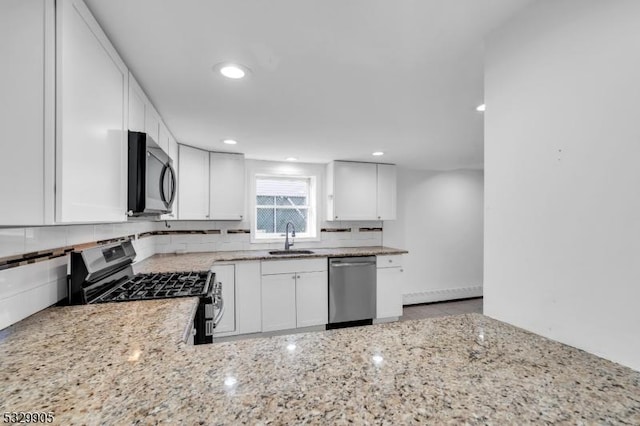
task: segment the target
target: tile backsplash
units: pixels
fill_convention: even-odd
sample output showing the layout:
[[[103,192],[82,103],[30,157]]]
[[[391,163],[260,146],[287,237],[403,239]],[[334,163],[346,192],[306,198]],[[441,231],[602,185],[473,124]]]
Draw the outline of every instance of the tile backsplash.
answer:
[[[248,222],[198,221],[131,221],[126,223],[117,223],[17,228],[0,228],[0,330],[36,312],[54,304],[66,296],[69,253],[76,246],[97,243],[133,235],[133,243],[137,253],[136,262],[158,253],[171,253],[273,249],[283,248],[283,243],[264,243],[252,242]],[[376,246],[382,245],[382,221],[367,222],[339,222],[323,223],[319,241],[295,241],[295,248],[314,248]]]

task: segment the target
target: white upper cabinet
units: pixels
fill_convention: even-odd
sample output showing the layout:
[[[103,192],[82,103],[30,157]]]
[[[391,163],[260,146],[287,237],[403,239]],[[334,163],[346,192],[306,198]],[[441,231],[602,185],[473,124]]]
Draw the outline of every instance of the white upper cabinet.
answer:
[[[146,106],[148,102],[145,94],[131,73],[129,73],[129,86],[128,109],[128,129],[132,131],[145,132],[145,116]]]
[[[380,220],[395,219],[396,199],[396,187],[395,166],[383,164],[336,161],[327,165],[327,220]]]
[[[79,0],[56,1],[56,217],[57,222],[109,222],[126,220],[127,194],[127,132],[128,110],[128,72],[127,68],[83,2]]]
[[[145,133],[151,136],[154,141],[160,145],[159,141],[160,137],[160,122],[161,120],[159,115],[155,109],[152,104],[148,103],[145,109]]]
[[[245,171],[244,154],[212,153],[210,155],[210,219],[215,220],[243,220],[245,213]]]
[[[153,140],[159,145],[162,150],[169,154],[169,150],[170,140],[173,139],[169,130],[133,75],[129,73],[128,113],[128,129],[132,131],[144,132],[150,135]]]
[[[0,189],[0,226],[52,224],[54,220],[54,182],[55,92],[55,19],[54,0],[1,0],[0,5],[0,55],[2,62],[0,69],[0,136],[2,151],[0,158],[0,174],[4,181]]]
[[[160,147],[165,153],[169,154],[170,135],[169,131],[163,121],[159,121],[159,126],[158,139],[155,139]]]
[[[179,219],[183,220],[188,219],[209,219],[209,152],[183,145],[179,145],[179,175],[178,177]]]
[[[366,220],[375,218],[377,202],[376,195],[376,164],[370,163],[340,162],[336,161],[329,165],[332,169],[333,186],[328,188],[329,194],[330,220]]]
[[[397,177],[396,176],[396,166],[388,164],[377,164],[377,220],[396,220],[397,191],[396,186]]]

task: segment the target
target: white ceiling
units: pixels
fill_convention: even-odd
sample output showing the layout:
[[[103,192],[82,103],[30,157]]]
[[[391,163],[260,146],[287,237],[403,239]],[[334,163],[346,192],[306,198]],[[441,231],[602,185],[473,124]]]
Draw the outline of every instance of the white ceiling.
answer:
[[[326,162],[335,159],[394,162],[407,167],[425,169],[481,168],[483,164],[483,117],[474,109],[483,99],[483,36],[531,0],[116,0],[85,0],[179,142],[212,150],[244,152],[248,158],[281,160],[292,155],[305,162]],[[211,71],[214,64],[234,60],[252,69],[250,78],[238,81],[225,79]],[[233,149],[220,141],[230,137],[240,142]],[[385,151],[385,157],[371,157],[371,151]]]

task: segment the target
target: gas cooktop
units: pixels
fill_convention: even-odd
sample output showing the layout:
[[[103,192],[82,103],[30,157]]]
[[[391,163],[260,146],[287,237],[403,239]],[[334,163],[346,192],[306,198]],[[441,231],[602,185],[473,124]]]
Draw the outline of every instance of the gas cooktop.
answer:
[[[198,271],[196,272],[156,273],[146,274],[139,274],[135,275],[118,286],[107,292],[93,301],[93,303],[122,301],[144,300],[179,297],[201,296],[209,293],[210,279],[210,272],[206,271]]]

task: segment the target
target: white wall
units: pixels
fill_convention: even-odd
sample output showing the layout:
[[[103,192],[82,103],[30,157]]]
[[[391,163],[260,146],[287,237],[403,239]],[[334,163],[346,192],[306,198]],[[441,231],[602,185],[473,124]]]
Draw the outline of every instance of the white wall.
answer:
[[[487,108],[485,115],[485,314],[640,370],[640,147],[640,2],[636,0],[555,0],[534,3],[493,34],[487,42],[485,97]]]
[[[398,168],[398,193],[397,220],[384,222],[384,245],[407,249],[410,253],[404,256],[405,284],[403,291],[405,304],[420,303],[482,295],[483,257],[483,172],[476,170],[462,170],[443,172],[411,170]]]

